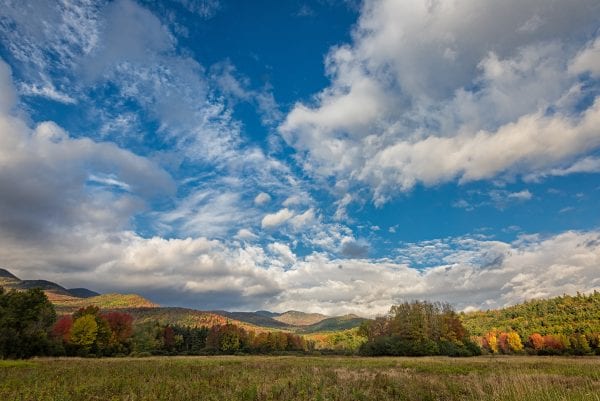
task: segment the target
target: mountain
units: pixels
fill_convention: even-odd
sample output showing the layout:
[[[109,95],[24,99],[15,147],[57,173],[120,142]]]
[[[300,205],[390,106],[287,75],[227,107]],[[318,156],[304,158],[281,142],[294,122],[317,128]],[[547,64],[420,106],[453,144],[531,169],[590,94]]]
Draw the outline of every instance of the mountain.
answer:
[[[91,290],[84,288],[72,288],[67,290],[69,293],[76,297],[83,298],[88,298],[97,296],[101,295],[101,294]]]
[[[15,280],[19,280],[19,279],[7,270],[2,268],[0,268],[0,278],[10,279]]]
[[[99,294],[88,289],[82,288],[78,288],[73,290],[69,290],[58,284],[50,281],[41,279],[37,280],[22,280],[7,270],[0,268],[0,286],[4,287],[7,289],[24,290],[36,288],[39,288],[43,290],[51,301],[56,300],[64,300],[74,298],[85,298],[88,296],[94,296]]]
[[[317,313],[306,313],[298,311],[291,310],[277,316],[273,317],[273,319],[288,325],[297,326],[309,326],[320,322],[330,317],[328,316]]]
[[[214,311],[210,312],[178,307],[162,307],[137,294],[101,294],[85,288],[77,288],[69,289],[48,280],[21,280],[6,269],[0,269],[0,285],[9,289],[24,290],[32,288],[42,288],[55,307],[59,315],[72,313],[80,308],[88,306],[96,306],[102,309],[109,310],[117,309],[131,314],[140,322],[155,320],[166,323],[195,326],[212,326],[218,324],[232,323],[258,332],[263,331],[279,330],[303,333],[333,332],[357,327],[365,320],[354,315],[332,317],[317,313],[307,313],[292,310],[282,313],[277,313],[268,311],[242,312]]]
[[[67,289],[53,282],[45,280],[20,280],[20,282],[17,289],[27,290],[28,289],[39,288],[47,292],[47,291],[62,295],[73,296]]]
[[[254,312],[256,315],[273,318],[282,314],[274,312],[263,310],[261,310],[259,311]]]

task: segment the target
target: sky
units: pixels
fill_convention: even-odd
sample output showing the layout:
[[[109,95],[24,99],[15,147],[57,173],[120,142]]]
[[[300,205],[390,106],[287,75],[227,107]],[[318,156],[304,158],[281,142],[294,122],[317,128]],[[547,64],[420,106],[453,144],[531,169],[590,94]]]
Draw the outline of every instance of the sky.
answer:
[[[268,1],[214,0],[27,0],[4,0],[0,12],[0,265],[23,279],[48,279],[69,287],[85,287],[102,292],[138,293],[164,305],[203,309],[300,311],[334,314],[353,313],[367,317],[386,313],[392,304],[416,299],[449,302],[458,310],[491,309],[532,299],[600,290],[600,4],[597,0],[311,0]]]

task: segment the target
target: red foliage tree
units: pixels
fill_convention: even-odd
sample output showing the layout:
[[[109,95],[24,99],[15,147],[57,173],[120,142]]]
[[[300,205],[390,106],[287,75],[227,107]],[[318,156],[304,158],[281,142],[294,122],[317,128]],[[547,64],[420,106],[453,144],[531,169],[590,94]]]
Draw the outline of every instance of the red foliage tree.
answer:
[[[544,341],[544,348],[551,351],[562,351],[566,349],[570,346],[568,339],[563,335],[547,335],[543,337]]]
[[[52,334],[55,338],[59,338],[65,343],[70,342],[71,336],[71,331],[73,324],[73,318],[69,315],[65,315],[58,319],[55,323],[52,328]]]
[[[531,347],[532,348],[537,351],[543,349],[544,345],[544,338],[538,333],[534,333],[529,337],[528,342]]]
[[[163,331],[163,345],[166,350],[172,350],[175,346],[176,344],[175,333],[172,327],[170,326],[166,326]]]
[[[508,341],[508,334],[505,332],[501,332],[498,336],[497,341],[498,347],[502,353],[507,354],[510,352],[510,349]]]
[[[112,339],[114,342],[121,343],[127,340],[132,336],[133,332],[133,318],[130,314],[119,312],[108,312],[110,313],[103,314],[102,318],[107,321],[108,324],[112,333]]]

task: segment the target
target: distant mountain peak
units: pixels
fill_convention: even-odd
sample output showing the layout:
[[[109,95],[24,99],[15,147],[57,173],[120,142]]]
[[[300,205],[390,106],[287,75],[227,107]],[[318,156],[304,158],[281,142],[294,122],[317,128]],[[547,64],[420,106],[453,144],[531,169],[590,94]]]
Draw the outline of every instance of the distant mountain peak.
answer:
[[[7,270],[3,268],[0,268],[0,277],[4,278],[8,278],[21,281],[20,280],[20,279]]]
[[[8,270],[0,267],[0,285],[10,289],[20,290],[21,291],[36,288],[42,289],[49,297],[56,298],[56,296],[61,297],[87,298],[100,295],[99,293],[83,288],[67,289],[60,285],[54,282],[42,279],[30,280],[22,280],[17,277]]]

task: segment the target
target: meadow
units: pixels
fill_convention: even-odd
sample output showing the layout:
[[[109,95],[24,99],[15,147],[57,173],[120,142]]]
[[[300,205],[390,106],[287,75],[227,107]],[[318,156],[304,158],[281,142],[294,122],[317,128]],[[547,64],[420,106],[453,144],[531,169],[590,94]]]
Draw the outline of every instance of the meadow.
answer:
[[[0,361],[0,400],[22,401],[113,400],[249,400],[331,400],[347,401],[354,400],[481,400],[524,401],[531,400],[600,401],[600,357],[529,357],[523,356],[458,358],[436,357],[408,358],[388,357],[378,358],[342,357],[248,356],[215,356],[209,357],[162,357],[94,359],[62,358],[46,358],[21,361]]]

